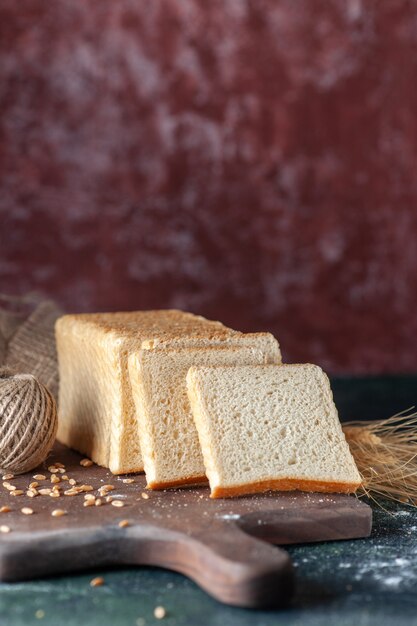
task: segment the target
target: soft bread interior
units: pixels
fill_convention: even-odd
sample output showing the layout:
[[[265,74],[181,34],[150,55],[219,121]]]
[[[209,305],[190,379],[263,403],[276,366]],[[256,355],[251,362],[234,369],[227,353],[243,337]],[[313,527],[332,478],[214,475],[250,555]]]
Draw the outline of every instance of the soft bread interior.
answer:
[[[265,363],[272,355],[249,345],[241,346],[152,350],[143,350],[129,356],[129,371],[138,422],[138,429],[148,486],[155,489],[206,481],[204,464],[187,394],[186,375],[189,368],[193,365],[229,365]]]
[[[187,374],[188,393],[213,497],[224,497],[274,489],[286,490],[291,489],[330,492],[354,492],[362,481],[345,439],[333,400],[328,378],[318,366],[308,364],[303,365],[220,367],[192,367]]]

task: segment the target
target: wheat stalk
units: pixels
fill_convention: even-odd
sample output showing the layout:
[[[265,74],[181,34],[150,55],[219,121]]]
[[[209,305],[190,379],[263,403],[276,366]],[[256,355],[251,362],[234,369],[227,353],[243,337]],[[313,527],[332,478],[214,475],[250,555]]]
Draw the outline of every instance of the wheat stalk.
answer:
[[[414,406],[387,419],[362,422],[354,421],[343,424],[343,431],[362,478],[362,485],[359,491],[359,495],[366,495],[374,500],[382,498],[417,506],[417,412],[413,412]]]

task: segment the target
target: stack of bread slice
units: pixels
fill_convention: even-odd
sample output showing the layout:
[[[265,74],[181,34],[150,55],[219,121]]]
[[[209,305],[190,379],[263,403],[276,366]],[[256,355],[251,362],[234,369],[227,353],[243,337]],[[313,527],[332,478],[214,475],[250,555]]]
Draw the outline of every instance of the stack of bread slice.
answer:
[[[242,333],[201,317],[175,310],[67,315],[57,321],[56,332],[60,379],[58,439],[116,474],[146,471],[148,488],[157,489],[199,483],[209,479],[212,497],[225,497],[270,489],[353,492],[360,484],[360,477],[344,437],[333,401],[328,380],[320,368],[310,365],[282,365],[278,341],[270,333]]]
[[[174,310],[121,313],[65,315],[56,322],[56,336],[60,375],[58,440],[88,456],[96,463],[109,468],[115,474],[146,471],[151,486],[160,487],[206,480],[203,460],[187,395],[186,374],[190,365],[228,365],[281,363],[278,341],[269,333],[244,334],[202,317]]]

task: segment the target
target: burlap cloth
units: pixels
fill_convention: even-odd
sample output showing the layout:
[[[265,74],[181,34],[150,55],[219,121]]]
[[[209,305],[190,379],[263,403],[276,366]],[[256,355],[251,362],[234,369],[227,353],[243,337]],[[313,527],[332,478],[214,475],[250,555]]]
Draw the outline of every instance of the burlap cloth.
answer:
[[[18,373],[28,373],[32,374],[47,387],[57,400],[58,395],[59,381],[54,326],[56,320],[62,313],[52,301],[45,301],[35,295],[31,295],[20,298],[15,298],[0,294],[0,367],[5,366]]]

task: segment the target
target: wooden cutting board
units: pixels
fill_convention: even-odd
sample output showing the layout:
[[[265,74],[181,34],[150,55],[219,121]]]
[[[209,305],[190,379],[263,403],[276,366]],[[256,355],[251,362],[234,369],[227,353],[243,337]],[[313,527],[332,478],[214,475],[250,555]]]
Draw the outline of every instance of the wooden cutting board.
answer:
[[[218,600],[228,604],[247,607],[270,607],[284,605],[290,597],[293,584],[293,572],[290,557],[285,551],[269,544],[279,545],[367,537],[371,530],[371,508],[352,496],[277,492],[224,500],[210,500],[208,486],[155,492],[145,490],[146,481],[143,475],[130,476],[132,483],[122,482],[127,477],[115,477],[107,470],[95,465],[87,468],[80,465],[81,456],[57,443],[45,467],[10,480],[11,484],[24,491],[23,495],[13,497],[5,488],[1,489],[0,506],[7,505],[12,511],[0,514],[0,525],[10,527],[10,533],[0,532],[0,579],[6,581],[28,580],[37,577],[104,566],[128,564],[160,566],[183,573]],[[34,474],[44,474],[47,478],[40,483],[38,488],[50,488],[52,475],[46,468],[58,462],[65,466],[65,475],[93,488],[89,493],[97,496],[97,488],[109,483],[116,488],[108,494],[114,499],[124,503],[120,508],[104,500],[101,506],[84,507],[84,495],[52,497],[43,494],[30,499],[25,493]],[[63,509],[67,514],[54,518],[51,514],[54,509]],[[68,481],[60,481],[61,492],[70,488]],[[30,507],[34,513],[26,516],[20,511],[24,507]],[[129,526],[118,526],[121,520],[128,520]]]

